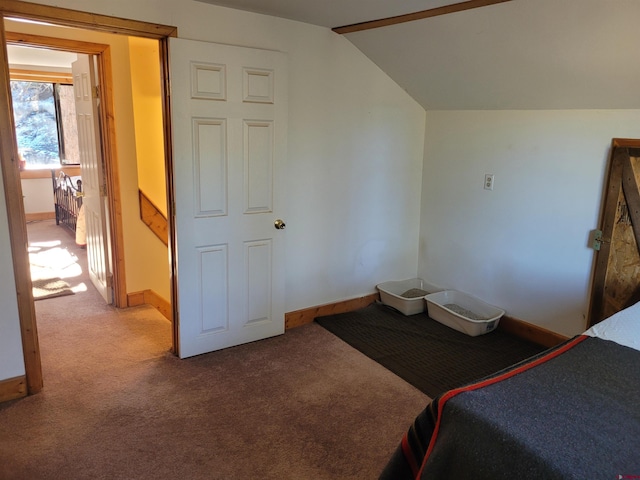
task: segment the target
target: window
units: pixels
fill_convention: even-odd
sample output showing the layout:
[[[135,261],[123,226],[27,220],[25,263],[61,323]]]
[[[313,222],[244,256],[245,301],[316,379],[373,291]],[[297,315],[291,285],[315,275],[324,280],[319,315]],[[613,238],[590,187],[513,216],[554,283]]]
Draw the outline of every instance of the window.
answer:
[[[79,164],[77,130],[75,119],[75,107],[73,93],[73,85],[55,82],[11,79],[11,89],[14,112],[14,118],[19,152],[26,168],[30,169],[47,168],[55,168],[63,164]]]

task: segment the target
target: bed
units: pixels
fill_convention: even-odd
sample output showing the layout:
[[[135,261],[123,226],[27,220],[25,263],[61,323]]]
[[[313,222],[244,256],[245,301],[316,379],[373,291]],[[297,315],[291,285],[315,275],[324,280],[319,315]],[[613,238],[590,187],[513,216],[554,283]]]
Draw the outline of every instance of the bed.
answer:
[[[556,347],[475,383],[445,393],[436,398],[420,413],[406,433],[380,476],[382,480],[421,479],[609,479],[640,478],[640,302],[595,325],[585,332]]]
[[[75,234],[82,204],[82,180],[80,176],[70,176],[61,171],[55,170],[51,170],[54,197],[56,225],[61,225],[67,228]]]

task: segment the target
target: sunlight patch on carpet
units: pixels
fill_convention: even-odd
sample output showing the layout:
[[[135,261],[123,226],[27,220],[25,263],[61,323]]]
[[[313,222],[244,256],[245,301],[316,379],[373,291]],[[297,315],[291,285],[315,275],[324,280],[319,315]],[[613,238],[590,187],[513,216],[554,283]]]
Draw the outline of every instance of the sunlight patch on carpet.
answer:
[[[62,248],[53,248],[48,250],[44,250],[37,253],[33,252],[29,252],[29,262],[31,265],[31,280],[35,281],[39,280],[57,278],[67,279],[76,277],[82,274],[82,269],[78,263],[78,258],[67,250]]]
[[[29,256],[31,265],[39,267],[59,270],[63,270],[77,264],[77,257],[64,248],[54,247],[55,248],[44,249],[38,252],[30,252]]]
[[[79,276],[82,272],[77,257],[66,249],[58,246],[58,242],[50,244],[31,244],[29,250],[30,270],[33,287],[34,300],[38,300],[73,294],[77,291],[84,291],[86,287],[77,285],[72,288],[66,280]]]

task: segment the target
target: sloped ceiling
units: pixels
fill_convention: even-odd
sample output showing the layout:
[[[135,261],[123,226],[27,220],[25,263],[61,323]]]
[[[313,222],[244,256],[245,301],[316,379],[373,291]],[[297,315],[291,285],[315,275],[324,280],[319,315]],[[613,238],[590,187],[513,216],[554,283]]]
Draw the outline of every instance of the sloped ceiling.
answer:
[[[640,109],[640,0],[513,0],[507,2],[440,16],[344,35],[426,109]],[[386,0],[221,0],[199,0],[209,3],[287,18],[328,27],[334,27],[433,8],[458,2],[414,0],[391,2]]]
[[[411,13],[463,2],[460,0],[318,0],[197,0],[206,3],[290,19],[330,28]]]

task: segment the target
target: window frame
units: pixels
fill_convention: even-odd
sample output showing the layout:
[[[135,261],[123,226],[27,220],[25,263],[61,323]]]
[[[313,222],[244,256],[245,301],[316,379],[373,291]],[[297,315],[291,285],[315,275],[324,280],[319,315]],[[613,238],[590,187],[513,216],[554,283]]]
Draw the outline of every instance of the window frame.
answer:
[[[58,142],[60,160],[59,164],[55,166],[51,165],[34,168],[30,168],[27,170],[51,170],[51,168],[58,169],[67,166],[78,166],[78,163],[68,163],[64,161],[65,146],[64,141],[63,127],[61,117],[61,108],[58,90],[58,85],[68,85],[73,86],[73,77],[71,73],[21,69],[16,69],[10,68],[10,81],[21,81],[47,83],[53,84],[54,96],[54,103],[56,111],[56,119]]]

